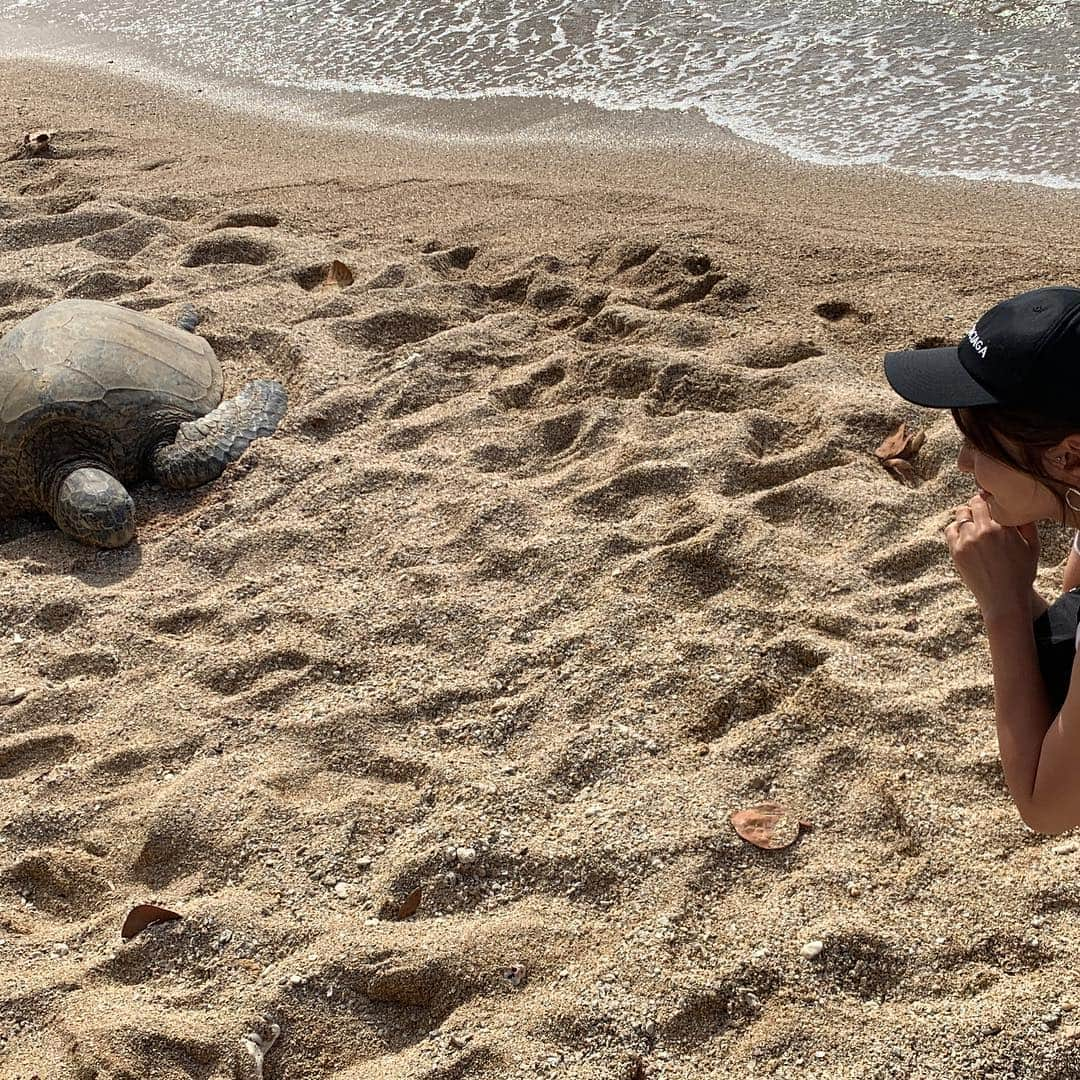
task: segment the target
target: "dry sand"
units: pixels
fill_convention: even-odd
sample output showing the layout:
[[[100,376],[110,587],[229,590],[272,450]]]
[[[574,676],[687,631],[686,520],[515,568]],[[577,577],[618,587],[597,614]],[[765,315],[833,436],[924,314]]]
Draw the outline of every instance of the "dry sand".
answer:
[[[265,1063],[266,1080],[498,1077],[1080,1077],[1080,851],[1024,828],[1006,793],[997,757],[988,656],[976,609],[950,567],[940,529],[972,484],[954,468],[957,438],[946,415],[912,410],[889,392],[880,369],[885,348],[958,336],[990,303],[1022,289],[1078,277],[1080,195],[1029,188],[919,181],[876,171],[800,167],[734,143],[708,150],[612,134],[585,145],[424,142],[246,118],[115,77],[8,61],[0,66],[4,141],[38,125],[56,129],[56,160],[0,164],[0,331],[56,296],[106,298],[169,319],[191,298],[233,388],[250,375],[278,376],[292,395],[290,416],[218,482],[187,496],[138,489],[139,543],[118,553],[82,550],[41,521],[7,521],[0,546],[0,689],[26,688],[25,699],[0,708],[0,1076],[65,1080],[254,1076],[241,1036],[266,1012],[282,1027]],[[769,797],[814,823],[792,848],[766,853],[738,839],[728,815]],[[883,471],[872,450],[903,419],[929,431],[915,490]],[[119,929],[130,907],[153,899],[183,915],[122,943]],[[1047,528],[1040,584],[1057,587],[1067,538]],[[355,273],[350,287],[319,285],[332,258]]]

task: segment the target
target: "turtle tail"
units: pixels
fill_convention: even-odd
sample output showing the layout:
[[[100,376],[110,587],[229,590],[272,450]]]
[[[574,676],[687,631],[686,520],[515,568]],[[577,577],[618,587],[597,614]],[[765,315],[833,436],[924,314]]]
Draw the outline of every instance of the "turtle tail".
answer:
[[[253,440],[273,433],[287,410],[287,394],[278,381],[261,379],[246,384],[235,397],[222,402],[218,407],[201,418],[181,425],[173,442],[160,444],[153,453],[152,464],[153,473],[161,486],[175,490],[189,489],[216,479],[228,465],[238,459]]]

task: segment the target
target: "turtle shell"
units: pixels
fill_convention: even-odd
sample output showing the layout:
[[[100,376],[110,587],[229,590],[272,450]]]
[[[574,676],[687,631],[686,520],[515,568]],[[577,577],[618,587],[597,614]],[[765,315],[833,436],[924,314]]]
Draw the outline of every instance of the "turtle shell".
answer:
[[[145,440],[163,426],[207,414],[221,402],[223,386],[222,372],[212,349],[203,338],[149,316],[116,305],[90,300],[61,300],[17,323],[0,341],[0,475],[25,476],[26,463],[18,460],[27,444],[43,445],[39,435],[46,427],[55,434],[44,443],[61,445],[56,423],[71,428],[76,443],[92,448],[100,438],[108,444],[110,461],[121,473],[130,472],[135,455],[143,453]]]

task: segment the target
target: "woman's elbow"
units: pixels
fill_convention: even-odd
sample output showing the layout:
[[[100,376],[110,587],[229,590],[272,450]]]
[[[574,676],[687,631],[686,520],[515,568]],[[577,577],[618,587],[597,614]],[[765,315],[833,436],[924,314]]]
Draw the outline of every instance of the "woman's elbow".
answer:
[[[1080,820],[1076,820],[1075,815],[1064,815],[1059,812],[1050,811],[1044,808],[1029,807],[1020,811],[1021,818],[1025,825],[1034,832],[1043,835],[1054,836],[1059,835],[1080,826]]]

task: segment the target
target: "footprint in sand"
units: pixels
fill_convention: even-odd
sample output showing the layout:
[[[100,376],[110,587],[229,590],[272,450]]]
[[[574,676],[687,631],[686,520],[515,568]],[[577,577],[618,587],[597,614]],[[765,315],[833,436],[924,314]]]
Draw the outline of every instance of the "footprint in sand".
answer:
[[[506,409],[525,409],[534,405],[538,396],[542,395],[544,390],[552,388],[562,382],[566,376],[566,370],[557,360],[548,358],[521,371],[522,378],[517,372],[510,382],[495,386],[488,392],[492,399]]]
[[[387,289],[401,287],[409,277],[408,267],[401,263],[393,263],[380,271],[367,282],[367,289]]]
[[[151,284],[153,279],[148,275],[135,275],[114,270],[101,269],[79,274],[66,286],[64,296],[72,298],[108,300],[139,291]]]
[[[95,208],[85,207],[68,213],[17,220],[0,228],[0,251],[5,251],[59,244],[81,239],[123,226],[133,219],[131,212],[117,207],[99,207]]]
[[[751,292],[749,284],[724,272],[713,256],[697,250],[677,248],[642,240],[618,243],[595,257],[593,267],[606,281],[627,289],[624,298],[636,306],[666,311],[705,301],[729,301],[743,298]]]
[[[833,299],[817,304],[813,309],[814,314],[826,322],[837,322],[850,318],[862,323],[869,323],[873,317],[871,313],[860,311],[846,301]]]
[[[226,212],[213,221],[209,227],[209,231],[228,229],[253,227],[260,228],[269,228],[276,227],[280,222],[279,216],[271,210],[252,208],[245,208]]]
[[[737,360],[743,367],[753,369],[774,369],[786,367],[804,360],[824,355],[824,350],[810,342],[801,340],[790,341],[767,344],[751,348]]]
[[[475,245],[460,245],[447,248],[437,241],[432,240],[421,246],[424,254],[424,263],[433,270],[445,276],[449,276],[454,271],[462,271],[468,269],[479,250]]]
[[[129,259],[143,250],[156,238],[167,230],[163,222],[152,217],[138,217],[118,226],[87,237],[78,242],[79,247],[106,258],[122,260]]]
[[[189,244],[180,255],[180,266],[192,268],[215,264],[232,264],[263,265],[271,261],[276,255],[275,248],[264,240],[240,230],[222,229],[212,235],[198,239]]]
[[[67,759],[74,750],[75,740],[69,733],[19,735],[0,741],[0,779],[9,779],[19,777],[33,770],[43,772]]]
[[[47,299],[53,295],[50,291],[20,278],[0,279],[0,307],[12,306],[26,300]]]

